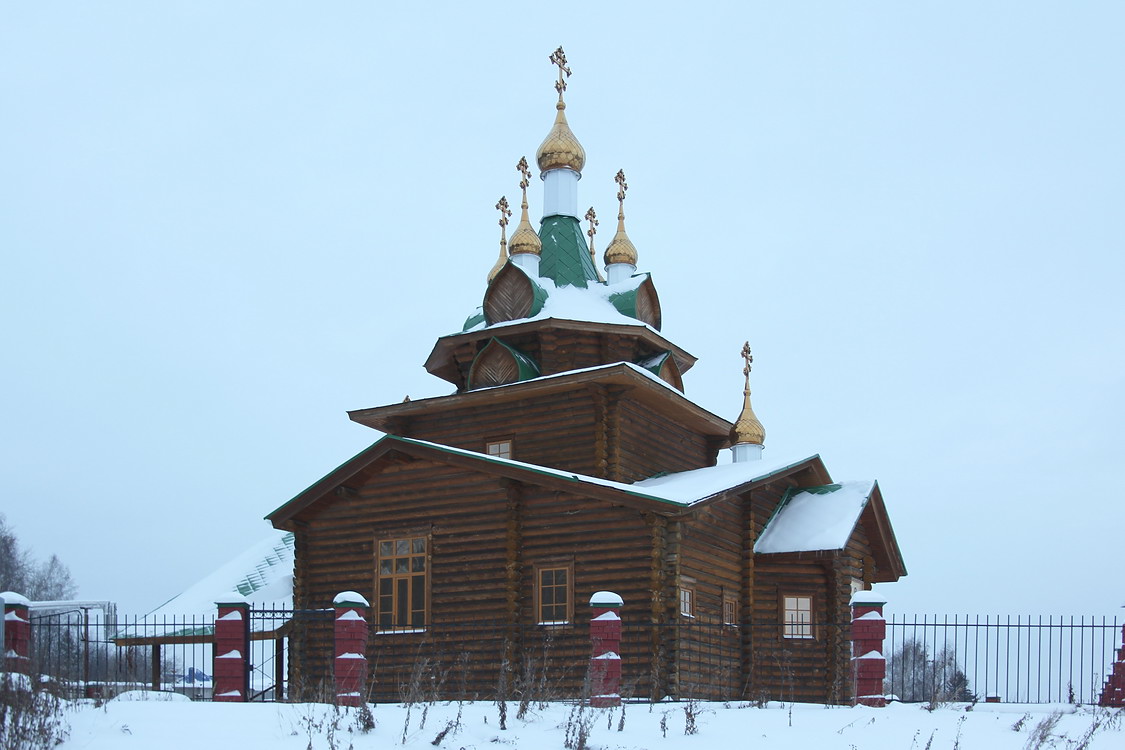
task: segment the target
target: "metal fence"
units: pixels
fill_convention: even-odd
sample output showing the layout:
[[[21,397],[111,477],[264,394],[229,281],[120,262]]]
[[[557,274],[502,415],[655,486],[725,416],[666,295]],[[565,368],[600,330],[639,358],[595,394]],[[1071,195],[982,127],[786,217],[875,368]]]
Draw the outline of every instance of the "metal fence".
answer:
[[[886,692],[902,701],[969,700],[995,697],[1006,703],[1096,703],[1120,642],[1122,622],[1112,618],[1041,616],[895,616],[888,618],[884,654],[887,658]],[[588,623],[548,626],[477,622],[433,623],[418,631],[372,631],[369,650],[376,700],[399,700],[416,690],[449,697],[488,699],[530,692],[549,697],[572,697],[580,692],[590,649]],[[825,685],[821,668],[818,685],[803,684],[801,660],[850,656],[848,626],[813,624],[814,639],[802,642],[785,641],[778,625],[745,626],[683,620],[668,625],[623,622],[623,694],[637,699],[690,698],[737,700],[766,698],[764,687],[790,681],[785,691],[768,697],[785,700],[834,700],[841,686]],[[32,667],[64,695],[108,698],[128,689],[173,690],[197,700],[211,699],[214,616],[108,619],[87,609],[32,615]],[[321,694],[331,680],[331,610],[251,609],[251,696],[253,700],[292,700]],[[288,686],[291,647],[303,651],[304,674],[316,676],[318,694],[307,685]]]
[[[998,699],[1003,702],[1034,703],[1096,703],[1120,642],[1122,624],[1117,618],[1072,616],[969,616],[895,616],[888,619],[884,655],[888,658],[886,691],[904,701]]]

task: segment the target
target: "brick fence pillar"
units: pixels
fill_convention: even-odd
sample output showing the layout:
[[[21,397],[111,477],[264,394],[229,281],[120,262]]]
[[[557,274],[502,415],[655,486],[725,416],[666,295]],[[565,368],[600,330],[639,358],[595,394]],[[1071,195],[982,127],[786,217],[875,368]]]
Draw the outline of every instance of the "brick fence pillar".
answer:
[[[853,704],[880,707],[886,706],[884,694],[884,681],[886,674],[886,664],[882,649],[887,627],[882,612],[887,599],[871,591],[859,591],[851,597],[852,620],[851,624],[853,679]]]
[[[1099,700],[1099,706],[1120,708],[1125,706],[1125,626],[1122,626],[1122,644],[1117,650],[1115,659]]]
[[[212,700],[218,702],[245,702],[249,700],[249,647],[250,643],[249,604],[241,595],[232,592],[227,598],[216,603],[218,614],[215,624],[213,666],[214,679]]]
[[[369,630],[367,618],[370,603],[354,590],[338,593],[333,602],[335,613],[335,635],[334,656],[336,703],[342,706],[358,706],[363,705],[368,671],[366,652]]]
[[[8,591],[0,594],[4,604],[3,653],[4,657],[3,664],[6,670],[10,672],[30,675],[30,654],[31,642],[30,603],[27,598],[15,592]]]
[[[613,707],[620,706],[621,659],[620,655],[621,633],[621,621],[618,613],[623,603],[622,598],[614,592],[600,591],[591,596],[592,619],[590,625],[590,634],[592,642],[592,653],[589,670],[591,694],[590,705],[596,707]]]

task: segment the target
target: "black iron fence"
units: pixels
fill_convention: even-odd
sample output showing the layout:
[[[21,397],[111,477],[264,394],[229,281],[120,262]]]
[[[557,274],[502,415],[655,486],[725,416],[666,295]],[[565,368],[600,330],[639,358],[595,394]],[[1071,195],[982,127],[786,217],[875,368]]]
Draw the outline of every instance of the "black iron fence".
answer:
[[[998,699],[1003,702],[1034,703],[1096,703],[1120,643],[1122,624],[1116,618],[1072,616],[896,616],[888,618],[884,655],[888,658],[886,691],[904,701]]]
[[[1042,616],[889,616],[883,652],[887,660],[886,692],[904,701],[981,700],[994,696],[1004,702],[1049,703],[1096,703],[1120,642],[1122,622],[1108,618]],[[623,696],[635,699],[807,700],[835,702],[848,697],[849,625],[812,623],[809,638],[787,638],[779,625],[743,626],[684,619],[666,626],[624,621],[622,634]],[[372,631],[368,649],[374,701],[434,698],[569,698],[581,693],[590,651],[588,623],[516,626],[500,622],[431,623],[420,630]],[[131,689],[172,690],[201,701],[211,699],[214,616],[115,619],[110,621],[94,612],[77,610],[32,616],[32,666],[66,696],[109,697]],[[332,670],[332,610],[251,609],[251,697],[255,700],[323,699],[329,696]],[[292,673],[302,682],[290,687]]]

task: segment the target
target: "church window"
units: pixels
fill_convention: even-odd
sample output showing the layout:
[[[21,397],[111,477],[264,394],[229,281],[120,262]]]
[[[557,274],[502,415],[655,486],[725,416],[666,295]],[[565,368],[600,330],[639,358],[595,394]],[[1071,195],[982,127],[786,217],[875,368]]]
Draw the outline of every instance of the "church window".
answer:
[[[726,625],[738,625],[737,603],[736,599],[729,597],[724,597],[723,604],[723,623]]]
[[[686,586],[681,586],[679,594],[680,602],[680,614],[689,617],[694,617],[694,603],[695,593],[694,589]]]
[[[565,624],[571,622],[572,614],[573,569],[570,565],[565,566],[539,567],[536,573],[537,620],[539,624]]]
[[[490,441],[486,443],[486,451],[487,455],[500,458],[508,459],[512,459],[512,442],[510,439]]]
[[[782,599],[783,615],[783,634],[784,638],[803,639],[813,639],[812,620],[812,597],[805,595],[784,595]]]
[[[424,536],[381,540],[378,544],[377,574],[378,588],[378,624],[382,630],[420,629],[426,626],[427,553],[427,540]]]

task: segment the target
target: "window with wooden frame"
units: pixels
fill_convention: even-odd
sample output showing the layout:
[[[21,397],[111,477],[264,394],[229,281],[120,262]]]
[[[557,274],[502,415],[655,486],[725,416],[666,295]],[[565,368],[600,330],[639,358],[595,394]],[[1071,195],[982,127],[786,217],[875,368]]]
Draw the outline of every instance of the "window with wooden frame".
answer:
[[[738,612],[737,599],[727,596],[723,600],[723,624],[728,625],[738,625]]]
[[[795,639],[810,639],[814,638],[812,622],[813,608],[813,599],[810,595],[792,594],[784,594],[781,598],[782,620],[782,634],[784,638]]]
[[[680,616],[694,617],[695,589],[689,586],[683,585],[679,588],[680,610]]]
[[[573,619],[573,565],[569,564],[546,564],[535,567],[535,602],[537,623],[543,625],[569,624]]]
[[[490,456],[507,459],[513,459],[512,443],[512,439],[501,439],[486,442],[486,454]]]
[[[377,621],[381,630],[423,629],[427,621],[427,538],[423,536],[408,537],[379,540],[377,547]]]

